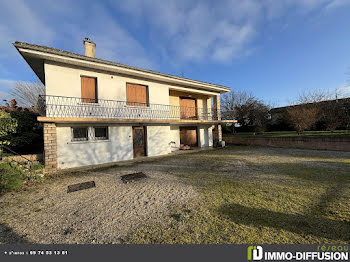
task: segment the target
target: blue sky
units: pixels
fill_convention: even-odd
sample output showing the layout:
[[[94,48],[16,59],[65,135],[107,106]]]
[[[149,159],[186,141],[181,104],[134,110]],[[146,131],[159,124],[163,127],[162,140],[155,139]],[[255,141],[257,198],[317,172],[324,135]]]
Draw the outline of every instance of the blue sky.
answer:
[[[12,45],[16,40],[58,48],[83,54],[83,38],[88,37],[97,43],[96,57],[176,75],[184,73],[185,77],[228,86],[236,90],[245,90],[276,106],[285,105],[304,90],[319,89],[329,91],[337,89],[341,96],[350,96],[350,88],[347,74],[350,70],[350,0],[233,0],[211,1],[161,0],[95,1],[63,0],[57,1],[25,0],[0,0],[0,99],[7,98],[14,81],[33,81],[37,78]]]

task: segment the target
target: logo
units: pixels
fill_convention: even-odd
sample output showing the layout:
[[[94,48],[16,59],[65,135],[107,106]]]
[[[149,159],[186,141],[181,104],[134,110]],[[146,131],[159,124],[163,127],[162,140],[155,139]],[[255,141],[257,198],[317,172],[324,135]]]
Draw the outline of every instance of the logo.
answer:
[[[247,261],[256,261],[260,260],[269,261],[285,261],[283,260],[289,261],[293,260],[298,261],[318,260],[321,261],[325,260],[326,261],[348,261],[349,259],[348,246],[337,245],[329,246],[322,245],[317,248],[317,251],[273,251],[263,250],[262,246],[248,246],[247,251]]]
[[[247,256],[248,260],[261,260],[263,257],[263,248],[260,246],[249,246],[247,250]]]

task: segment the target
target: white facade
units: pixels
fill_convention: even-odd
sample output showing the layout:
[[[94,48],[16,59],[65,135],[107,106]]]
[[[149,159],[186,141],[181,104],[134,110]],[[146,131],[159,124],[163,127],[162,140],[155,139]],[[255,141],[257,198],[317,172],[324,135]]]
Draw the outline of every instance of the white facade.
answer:
[[[133,150],[132,129],[132,125],[108,125],[108,134],[109,136],[107,140],[72,141],[72,127],[82,125],[74,125],[62,124],[56,126],[57,138],[57,164],[59,169],[71,168],[115,162],[133,159]],[[147,140],[146,147],[147,156],[155,156],[168,154],[174,151],[179,150],[180,142],[179,126],[175,125],[149,125],[145,127]],[[212,127],[200,126],[198,129],[198,141],[199,147],[205,147],[212,146]],[[94,126],[86,124],[83,126]]]
[[[180,149],[181,143],[201,147],[213,146],[213,127],[216,125],[215,140],[221,142],[221,135],[220,94],[228,92],[230,88],[224,86],[208,83],[130,66],[95,58],[95,43],[87,39],[83,39],[86,50],[85,55],[78,54],[48,47],[19,42],[13,44],[41,81],[46,87],[46,96],[40,98],[37,106],[41,115],[38,119],[44,125],[44,151],[45,171],[52,172],[61,169],[108,163],[132,159],[141,156],[153,156],[164,155]]]
[[[148,86],[149,103],[153,104],[170,105],[179,106],[179,97],[176,93],[192,92],[197,101],[197,105],[210,111],[211,105],[210,92],[199,91],[191,88],[185,89],[179,86],[169,85],[155,81],[149,81],[106,72],[86,69],[55,62],[44,62],[45,75],[46,95],[51,96],[76,97],[81,97],[81,76],[95,77],[97,81],[98,99],[103,99],[121,101],[126,101],[126,83],[136,83]],[[108,163],[133,159],[133,135],[132,126],[140,126],[136,123],[134,124],[106,124],[108,127],[108,140],[102,140],[72,141],[72,127],[80,124],[56,124],[57,136],[57,165],[58,169],[70,168]],[[146,128],[146,156],[155,156],[168,154],[179,149],[180,145],[180,126],[169,124],[143,124]],[[213,145],[212,129],[212,125],[202,125],[197,127],[198,141],[198,147],[208,147]],[[100,110],[99,104],[90,104],[89,107],[93,115],[94,111]],[[142,119],[142,113],[146,112],[147,108],[141,108],[139,115]],[[95,126],[92,124],[84,123],[83,126]],[[47,107],[47,116],[50,117],[50,111]],[[173,94],[169,95],[172,89]],[[136,118],[132,116],[129,118]]]
[[[72,141],[72,135],[71,126],[63,125],[57,125],[56,129],[57,135],[57,164],[59,169],[71,168],[76,167],[101,164],[112,162],[127,160],[133,159],[133,155],[132,130],[131,126],[109,126],[109,140],[93,141]]]

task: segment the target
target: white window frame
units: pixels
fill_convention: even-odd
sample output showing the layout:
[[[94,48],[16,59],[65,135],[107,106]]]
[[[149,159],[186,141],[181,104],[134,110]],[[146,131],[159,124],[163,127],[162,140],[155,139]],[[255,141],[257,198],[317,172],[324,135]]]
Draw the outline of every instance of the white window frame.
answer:
[[[74,142],[85,142],[89,140],[89,127],[83,126],[73,126],[75,127],[71,127],[71,141]],[[88,129],[86,131],[86,139],[74,138],[74,128],[83,128],[86,129],[84,128]]]
[[[110,140],[109,135],[110,135],[109,126],[71,126],[71,142],[74,143],[79,143],[98,142],[103,142],[108,141]],[[85,139],[74,138],[74,128],[86,128],[87,130],[87,138]],[[107,137],[96,137],[95,134],[95,128],[106,128],[107,130]]]
[[[100,141],[103,140],[101,141],[109,140],[109,127],[107,126],[94,126],[92,127],[91,128],[91,132],[92,136],[91,134],[92,139],[96,141]],[[106,128],[106,132],[107,136],[105,137],[96,137],[95,134],[96,134],[95,132],[95,128]]]

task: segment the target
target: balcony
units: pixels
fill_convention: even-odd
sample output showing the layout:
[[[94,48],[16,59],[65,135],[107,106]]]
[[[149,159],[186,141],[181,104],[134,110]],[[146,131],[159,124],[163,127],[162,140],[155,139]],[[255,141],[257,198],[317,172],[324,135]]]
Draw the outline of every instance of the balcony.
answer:
[[[41,121],[53,119],[57,121],[65,122],[69,122],[68,119],[73,122],[85,122],[93,120],[96,121],[127,122],[146,122],[169,123],[175,122],[196,123],[203,123],[214,124],[219,122],[221,113],[214,109],[210,108],[189,107],[169,105],[145,103],[100,99],[96,100],[87,98],[58,96],[44,95],[40,95],[38,102],[39,111],[42,116],[39,120]]]

